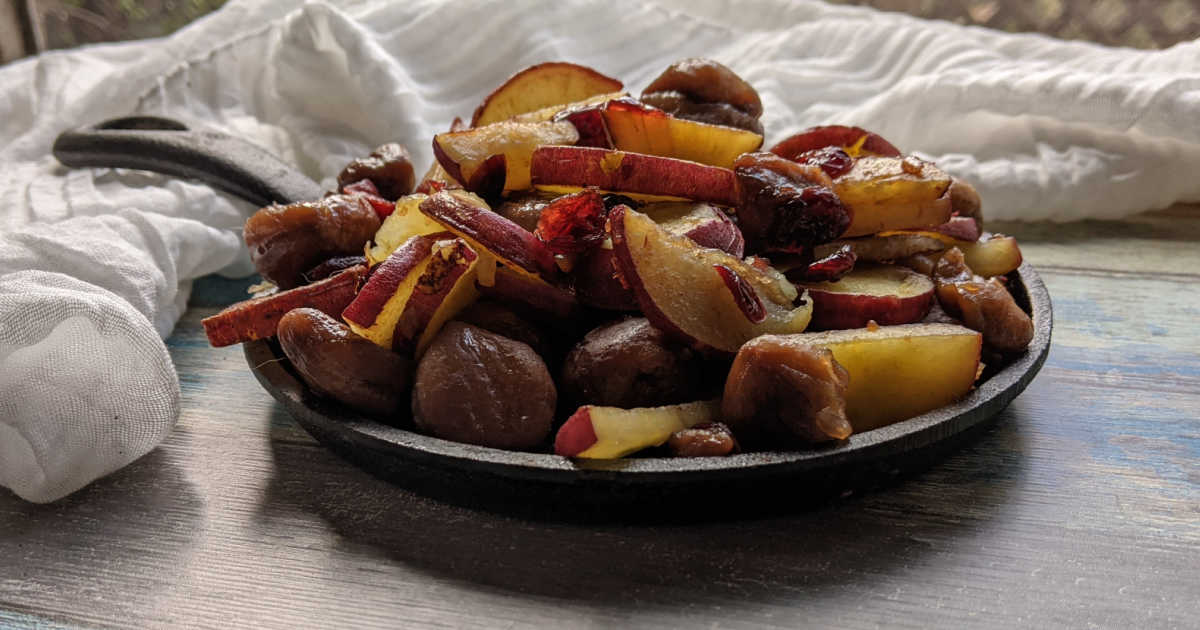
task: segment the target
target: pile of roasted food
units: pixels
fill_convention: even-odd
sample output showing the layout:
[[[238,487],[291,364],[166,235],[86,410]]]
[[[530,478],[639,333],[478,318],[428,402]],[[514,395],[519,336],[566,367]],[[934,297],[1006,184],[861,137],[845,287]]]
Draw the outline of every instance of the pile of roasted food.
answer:
[[[348,165],[338,178],[339,191],[313,201],[261,208],[245,225],[244,239],[269,291],[203,321],[214,347],[274,337],[296,373],[315,393],[379,420],[449,440],[512,450],[545,451],[581,458],[617,458],[636,452],[665,456],[719,456],[743,450],[785,450],[841,439],[945,406],[968,393],[985,369],[1023,351],[1033,336],[1033,323],[1007,290],[1006,278],[1022,261],[1014,238],[981,232],[980,197],[970,185],[857,126],[822,126],[798,133],[764,151],[758,92],[731,70],[711,60],[687,59],[669,67],[634,98],[619,81],[573,63],[545,63],[517,73],[485,99],[467,125],[460,120],[432,139],[436,161],[418,182],[405,148],[391,143]]]

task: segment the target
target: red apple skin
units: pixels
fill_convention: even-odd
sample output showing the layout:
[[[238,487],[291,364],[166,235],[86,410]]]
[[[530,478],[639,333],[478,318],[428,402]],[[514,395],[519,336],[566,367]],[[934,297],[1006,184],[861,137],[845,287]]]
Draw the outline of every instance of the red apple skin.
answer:
[[[875,133],[853,126],[828,125],[813,127],[793,135],[781,141],[771,148],[771,152],[788,159],[795,160],[805,152],[832,146],[845,148],[850,147],[866,136],[861,148],[867,152],[882,156],[898,157],[902,154],[895,146]]]
[[[915,231],[936,232],[961,241],[972,242],[978,241],[982,233],[977,220],[971,217],[955,216],[946,222],[937,226],[909,228],[902,231]]]
[[[580,137],[575,146],[590,147],[610,149],[614,146],[603,115],[603,105],[599,104],[585,108],[566,111],[554,118],[554,120],[564,120],[573,124],[576,128]]]
[[[572,457],[583,452],[596,443],[598,439],[595,433],[590,415],[590,409],[587,405],[578,409],[559,429],[556,435],[554,447],[555,454],[568,457]]]
[[[432,140],[432,149],[436,161],[448,175],[458,182],[465,182],[461,170],[461,166],[450,157],[442,148],[437,139],[436,135]]]
[[[443,191],[432,195],[420,204],[419,208],[423,213],[457,233],[465,236],[488,250],[507,263],[511,263],[532,274],[540,274],[551,279],[558,275],[558,269],[554,262],[552,253],[534,235],[510,220],[488,209],[468,202],[455,196],[449,192]]]
[[[367,282],[341,314],[344,320],[364,328],[370,328],[400,285],[430,254],[435,243],[439,240],[454,237],[449,231],[435,234],[414,236],[398,248],[383,262],[378,265]]]
[[[221,347],[275,336],[279,320],[290,310],[305,307],[314,308],[328,315],[335,317],[354,300],[358,286],[367,273],[366,265],[357,265],[323,280],[270,295],[241,302],[230,306],[218,313],[202,320],[202,324],[211,347]]]
[[[473,114],[470,127],[476,127],[480,125],[481,119],[488,108],[489,103],[499,95],[530,76],[545,72],[552,72],[557,69],[568,69],[583,74],[590,75],[592,82],[605,87],[596,93],[615,92],[622,89],[623,85],[619,80],[606,76],[591,68],[567,62],[544,62],[526,68],[513,75],[489,94],[482,103],[478,106]]]
[[[732,170],[671,158],[587,147],[565,146],[541,146],[533,152],[531,167],[531,177],[534,185],[594,186],[603,190],[678,197],[732,206],[738,204],[737,180]]]
[[[745,240],[740,229],[719,207],[709,203],[683,203],[649,204],[641,210],[666,230],[674,234],[686,236],[701,246],[721,250],[738,258],[744,258]]]
[[[739,307],[748,320],[754,323],[761,323],[766,317],[766,312],[762,302],[748,282],[735,271],[724,265],[716,265],[715,268],[730,292],[735,298]]]
[[[713,221],[706,222],[684,233],[699,245],[722,250],[738,258],[745,257],[745,240],[740,230],[725,213],[714,207],[713,209],[717,215]]]
[[[474,171],[468,181],[464,184],[464,188],[488,200],[494,200],[500,197],[504,189],[507,172],[507,157],[503,154],[497,154],[489,157]]]
[[[436,270],[431,267],[427,274],[435,284],[417,288],[405,304],[404,309],[394,329],[392,350],[404,354],[409,354],[417,349],[417,343],[425,329],[454,287],[478,256],[463,239],[455,239],[452,246],[455,250],[442,260],[435,260],[433,264],[442,266]]]
[[[585,305],[606,310],[627,311],[636,311],[639,307],[633,292],[621,282],[617,275],[616,263],[612,249],[597,248],[580,260],[573,271],[576,294],[579,301]]]
[[[477,284],[477,288],[482,294],[502,302],[529,308],[551,320],[571,321],[580,315],[580,306],[574,294],[567,290],[550,284],[544,281],[501,267],[497,269],[494,284],[486,287]]]
[[[463,182],[463,188],[487,199],[493,199],[499,196],[503,191],[506,180],[507,170],[507,159],[504,154],[496,154],[489,157],[476,168],[469,178],[464,178],[460,164],[454,161],[441,146],[435,136],[432,142],[433,152],[436,160],[442,167],[455,181]]]
[[[810,324],[810,330],[839,330],[865,327],[872,320],[881,325],[896,325],[920,322],[930,310],[935,295],[933,283],[928,277],[905,268],[887,266],[895,270],[896,277],[906,277],[924,289],[913,295],[901,295],[900,280],[896,282],[896,291],[886,294],[858,292],[853,285],[854,271],[840,282],[813,284],[797,284],[798,290],[807,290],[813,302],[813,315]],[[879,267],[864,266],[857,269],[860,274],[866,270]]]
[[[809,295],[814,300],[813,317],[809,328],[815,331],[848,329],[865,327],[869,321],[873,320],[880,325],[896,325],[920,322],[928,312],[932,304],[933,292],[907,298],[896,296],[879,296],[860,294],[853,294],[810,290]]]
[[[635,274],[622,274],[643,313],[654,326],[675,339],[693,341],[693,337],[680,328],[657,306],[640,278]],[[610,226],[614,247],[614,256],[619,269],[637,269],[627,247],[617,246],[626,240],[623,215],[628,206],[620,205],[610,210]]]

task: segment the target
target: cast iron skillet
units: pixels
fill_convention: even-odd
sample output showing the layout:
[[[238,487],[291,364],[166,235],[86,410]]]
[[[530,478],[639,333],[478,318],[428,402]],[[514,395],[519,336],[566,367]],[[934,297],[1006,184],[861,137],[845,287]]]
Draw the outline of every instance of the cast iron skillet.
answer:
[[[342,457],[386,480],[458,503],[495,508],[533,507],[543,514],[548,508],[572,514],[625,515],[635,512],[684,515],[728,513],[754,507],[795,505],[885,483],[899,475],[925,468],[984,428],[1030,383],[1044,362],[1049,348],[1052,324],[1051,304],[1046,287],[1027,262],[1009,277],[1009,287],[1018,303],[1032,315],[1036,333],[1027,351],[993,373],[960,402],[890,426],[855,435],[843,443],[808,450],[740,454],[722,458],[637,457],[610,461],[573,461],[547,453],[511,452],[447,441],[381,423],[316,396],[302,384],[274,340],[245,343],[245,356],[256,378],[312,436]],[[133,116],[63,133],[54,145],[54,154],[64,165],[137,168],[199,179],[259,205],[314,199],[324,194],[317,184],[260,148],[222,133],[192,131],[175,120]]]

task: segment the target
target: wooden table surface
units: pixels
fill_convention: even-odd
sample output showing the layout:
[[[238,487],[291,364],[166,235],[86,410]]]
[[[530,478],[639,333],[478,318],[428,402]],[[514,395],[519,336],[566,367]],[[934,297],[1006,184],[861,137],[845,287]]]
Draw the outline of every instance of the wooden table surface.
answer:
[[[1015,234],[1050,290],[1055,310],[1054,343],[1045,369],[994,427],[929,470],[891,487],[784,515],[698,524],[643,525],[563,523],[456,507],[393,487],[338,459],[303,432],[252,378],[239,348],[209,349],[198,323],[231,295],[229,282],[203,281],[169,344],[183,387],[183,412],[176,430],[162,446],[139,462],[58,503],[38,507],[0,493],[0,627],[682,627],[783,628],[963,627],[1200,628],[1200,465],[1200,207],[1180,207],[1119,222],[991,226]]]

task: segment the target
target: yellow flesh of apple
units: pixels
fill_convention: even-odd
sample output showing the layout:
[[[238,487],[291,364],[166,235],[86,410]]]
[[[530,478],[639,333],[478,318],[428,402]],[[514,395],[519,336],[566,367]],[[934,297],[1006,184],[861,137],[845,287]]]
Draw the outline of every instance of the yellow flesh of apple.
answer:
[[[639,110],[607,109],[604,114],[615,148],[626,151],[676,158],[731,169],[735,160],[742,154],[755,151],[761,147],[763,139],[759,134],[737,128],[714,125],[661,115],[647,115]]]
[[[928,277],[910,271],[905,268],[897,268],[889,265],[875,266],[865,263],[858,263],[853,271],[839,280],[815,283],[804,285],[809,289],[837,293],[860,294],[874,296],[885,296],[894,295],[902,298],[922,295],[932,290],[932,284]]]
[[[661,225],[671,224],[675,233],[684,233],[690,229],[712,220],[715,215],[709,210],[710,206],[706,203],[689,202],[677,203],[660,203],[644,207],[640,210],[657,223]]]
[[[850,377],[847,393],[847,413],[856,434],[910,418],[954,402],[969,392],[977,376],[982,338],[978,332],[951,324],[910,324],[894,326],[882,326],[873,331],[867,328],[793,335],[788,341],[828,348]]]
[[[834,180],[834,191],[842,202],[853,211],[852,223],[841,236],[845,238],[914,227],[939,225],[949,219],[950,206],[947,200],[941,199],[949,187],[951,178],[930,163],[922,163],[921,174],[913,174],[903,171],[902,158],[886,157],[866,157],[857,159],[850,171]]]
[[[634,211],[627,211],[625,220],[626,240],[638,276],[654,304],[674,325],[693,338],[708,346],[728,352],[735,352],[747,341],[762,334],[779,334],[801,332],[807,327],[812,313],[812,301],[806,297],[803,305],[795,308],[772,301],[761,287],[774,279],[759,281],[739,260],[720,251],[698,247],[687,237],[670,234],[658,226],[647,216]],[[724,264],[734,270],[753,286],[768,314],[765,320],[753,324],[743,312],[713,264]]]
[[[1009,236],[995,235],[987,239],[973,242],[961,240],[945,234],[927,231],[886,231],[875,235],[879,237],[899,236],[903,235],[935,239],[942,242],[948,247],[957,247],[963,252],[965,262],[972,272],[986,278],[1009,273],[1019,267],[1023,259],[1015,238]]]
[[[515,116],[577,101],[598,95],[605,95],[622,86],[607,78],[569,66],[546,67],[539,72],[531,72],[515,77],[488,97],[480,116],[475,123],[477,127],[508,119]]]
[[[597,439],[595,444],[575,456],[579,458],[596,459],[619,458],[643,449],[663,444],[677,431],[700,424],[720,420],[720,400],[713,400],[658,407],[626,409],[611,407],[588,406],[592,427]]]
[[[995,236],[988,240],[969,243],[960,242],[957,246],[962,250],[966,264],[973,272],[981,276],[990,277],[1006,274],[1016,269],[1021,263],[1023,259],[1015,238],[1008,236]]]
[[[527,123],[511,121],[504,121],[461,132],[450,132],[437,135],[436,140],[446,155],[460,167],[462,178],[468,182],[478,167],[492,155],[504,154],[506,162],[505,190],[524,190],[531,187],[530,168],[532,154],[537,147],[544,145],[574,145],[580,137],[574,125],[568,122],[549,122]]]
[[[383,262],[393,251],[414,236],[430,234],[445,231],[444,227],[419,211],[419,204],[426,199],[427,195],[418,193],[403,197],[396,202],[395,210],[386,218],[371,242],[366,246],[365,255],[370,266]]]
[[[557,104],[513,116],[511,120],[522,122],[542,122],[551,120],[561,112],[568,110],[582,109],[616,99],[628,96],[627,92],[614,92],[601,94],[573,102],[562,104]]]

